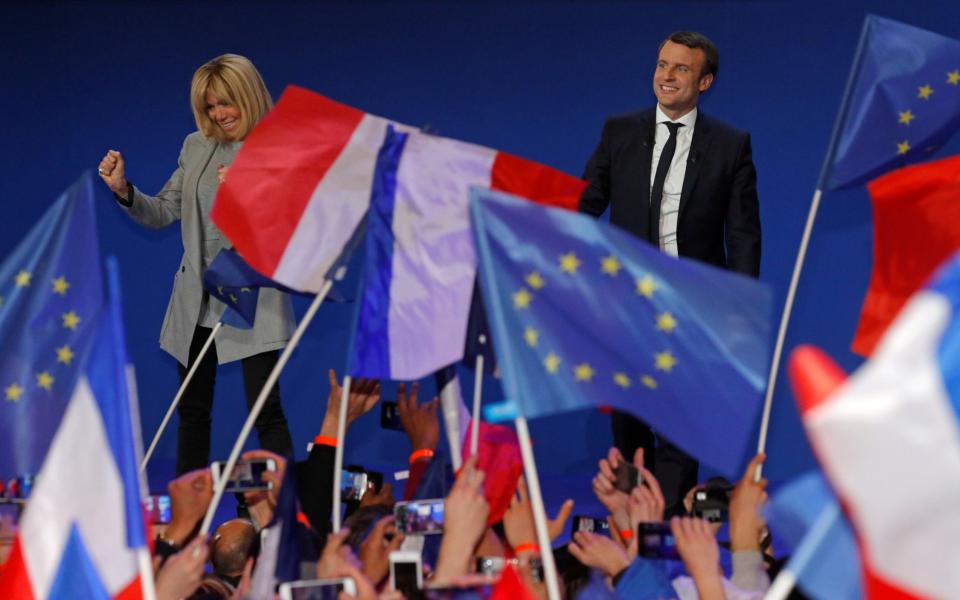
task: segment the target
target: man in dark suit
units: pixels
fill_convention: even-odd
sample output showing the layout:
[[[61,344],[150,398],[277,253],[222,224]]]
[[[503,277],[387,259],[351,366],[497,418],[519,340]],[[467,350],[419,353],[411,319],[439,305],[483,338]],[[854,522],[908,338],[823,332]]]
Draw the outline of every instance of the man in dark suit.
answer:
[[[610,206],[610,221],[672,255],[691,258],[754,277],[759,275],[761,236],[755,169],[752,160],[749,135],[697,111],[698,97],[712,86],[720,66],[717,48],[704,35],[692,32],[675,32],[660,44],[653,82],[657,107],[607,119],[598,145],[586,166],[584,178],[590,182],[580,200],[579,210],[598,217]],[[682,510],[683,495],[696,483],[698,464],[666,440],[657,440],[650,427],[625,413],[614,412],[612,424],[615,444],[629,461],[640,445],[665,494],[668,515]]]

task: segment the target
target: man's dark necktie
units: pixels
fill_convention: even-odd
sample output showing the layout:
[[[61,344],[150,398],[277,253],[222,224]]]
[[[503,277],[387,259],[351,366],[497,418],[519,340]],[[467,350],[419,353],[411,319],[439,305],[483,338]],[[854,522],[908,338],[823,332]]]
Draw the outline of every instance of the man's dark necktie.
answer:
[[[659,247],[659,226],[661,205],[665,180],[675,153],[678,128],[685,126],[681,123],[664,122],[671,134],[665,145],[660,156],[650,196],[649,215],[649,239],[653,245]]]

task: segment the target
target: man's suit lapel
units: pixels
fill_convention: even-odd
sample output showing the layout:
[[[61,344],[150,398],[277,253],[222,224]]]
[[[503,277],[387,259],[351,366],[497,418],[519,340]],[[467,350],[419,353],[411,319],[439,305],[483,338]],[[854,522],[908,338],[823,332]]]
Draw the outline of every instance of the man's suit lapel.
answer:
[[[683,215],[684,209],[689,199],[707,154],[712,137],[710,122],[706,116],[700,113],[695,124],[693,136],[682,187],[678,212],[678,219]]]
[[[655,138],[655,110],[649,110],[640,116],[639,138],[641,142],[639,148],[639,187],[641,194],[638,209],[642,215],[640,221],[646,225],[648,221],[651,187],[651,167]]]

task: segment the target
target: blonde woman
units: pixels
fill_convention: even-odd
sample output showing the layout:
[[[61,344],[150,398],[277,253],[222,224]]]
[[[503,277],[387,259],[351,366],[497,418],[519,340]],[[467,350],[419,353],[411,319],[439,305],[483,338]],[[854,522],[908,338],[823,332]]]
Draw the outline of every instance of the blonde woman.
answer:
[[[98,172],[126,213],[139,224],[156,229],[180,220],[184,252],[174,276],[173,289],[161,330],[160,347],[177,359],[181,381],[226,307],[202,291],[202,275],[220,249],[231,246],[209,217],[216,191],[247,134],[273,104],[257,68],[243,56],[226,54],[201,65],[192,78],[190,100],[198,130],[185,137],[177,168],[157,196],[146,195],[126,178],[125,160],[119,151],[109,150],[99,164]],[[254,328],[245,330],[225,326],[216,338],[215,347],[208,352],[180,402],[177,459],[178,475],[207,465],[209,459],[211,414],[217,365],[241,359],[248,408],[255,399],[292,331],[292,310],[289,298],[274,289],[261,289]],[[275,386],[256,424],[261,447],[285,456],[293,450],[278,390]]]

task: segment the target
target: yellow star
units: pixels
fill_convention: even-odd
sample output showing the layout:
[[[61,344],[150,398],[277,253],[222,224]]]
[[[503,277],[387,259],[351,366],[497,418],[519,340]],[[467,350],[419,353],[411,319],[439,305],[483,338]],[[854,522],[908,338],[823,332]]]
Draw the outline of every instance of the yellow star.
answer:
[[[68,288],[71,286],[64,276],[60,276],[52,281],[52,286],[53,292],[65,296]]]
[[[645,277],[636,280],[636,290],[638,294],[648,298],[652,298],[653,294],[656,290],[657,286],[653,279],[648,275],[643,276]]]
[[[239,290],[243,293],[247,293],[252,292],[251,288],[245,287],[243,287]]]
[[[658,315],[656,321],[656,329],[670,334],[677,326],[677,321],[670,312],[665,312]]]
[[[915,120],[915,116],[909,108],[908,110],[899,112],[899,124],[909,125],[914,118]]]
[[[15,283],[17,287],[25,287],[29,285],[31,281],[32,275],[29,271],[21,270],[15,277]]]
[[[539,272],[534,271],[528,274],[525,278],[526,283],[535,290],[539,290],[543,288],[545,284],[544,280]]]
[[[515,307],[519,309],[528,308],[533,298],[532,294],[524,288],[522,288],[512,295]]]
[[[928,84],[918,88],[918,98],[928,100],[934,91],[932,87]]]
[[[36,374],[37,384],[39,387],[47,391],[51,391],[54,378],[46,371]]]
[[[15,383],[11,383],[5,390],[5,396],[7,400],[12,401],[18,401],[23,393],[23,388]]]
[[[63,322],[63,326],[71,330],[75,330],[81,319],[74,311],[70,311],[63,314],[62,317]]]
[[[560,256],[560,267],[561,271],[574,275],[581,264],[581,262],[573,252],[570,252]]]
[[[229,296],[230,299],[235,305],[238,301],[238,299],[236,295],[231,293]]]
[[[543,362],[545,367],[548,372],[552,374],[556,374],[559,368],[561,360],[555,353],[551,352],[545,358]]]
[[[56,349],[57,358],[57,362],[69,365],[71,361],[74,356],[74,354],[68,345],[65,345],[61,347]]]
[[[678,363],[676,359],[669,350],[655,354],[655,369],[667,372],[671,372],[673,367]]]
[[[595,372],[589,364],[585,363],[580,364],[575,366],[574,371],[574,376],[577,381],[590,381],[592,378]]]
[[[897,143],[897,149],[898,147],[897,154],[899,155],[903,155],[907,153],[911,148],[908,140],[903,140],[905,141]]]
[[[224,294],[223,287],[221,286],[217,286],[218,294],[221,296],[225,295]]]
[[[657,389],[657,382],[652,376],[648,375],[644,375],[641,377],[641,381],[648,389]]]
[[[613,377],[615,384],[624,389],[630,388],[631,381],[626,374],[621,372],[616,372]]]
[[[611,276],[616,276],[621,268],[622,266],[616,257],[611,255],[603,258],[601,264],[602,272]]]
[[[947,74],[947,83],[951,85],[960,85],[960,69],[952,71]]]
[[[524,338],[527,344],[531,347],[535,347],[538,343],[539,335],[538,331],[532,327],[526,327],[524,334]]]

